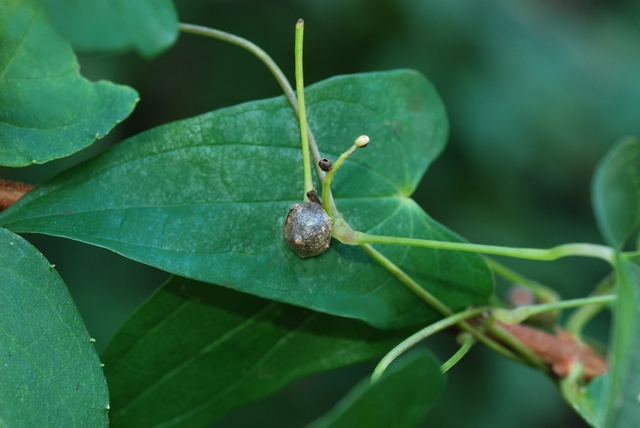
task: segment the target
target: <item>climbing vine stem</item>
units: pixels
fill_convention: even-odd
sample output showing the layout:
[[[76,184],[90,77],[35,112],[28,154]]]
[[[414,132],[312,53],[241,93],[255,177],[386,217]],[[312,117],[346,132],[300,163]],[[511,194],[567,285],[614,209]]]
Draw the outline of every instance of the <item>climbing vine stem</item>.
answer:
[[[519,248],[474,244],[462,242],[440,241],[422,239],[372,235],[355,231],[350,234],[341,242],[352,245],[373,244],[403,245],[445,250],[471,252],[542,261],[551,261],[570,256],[578,256],[598,258],[613,264],[615,254],[612,248],[602,245],[583,243],[566,244],[546,249]]]
[[[301,18],[296,24],[295,41],[295,66],[296,92],[298,104],[299,119],[302,150],[304,185],[304,198],[307,199],[306,193],[311,191],[313,187],[311,175],[309,149],[309,143],[307,127],[306,108],[304,93],[303,62],[303,49],[304,27],[304,22]]]
[[[375,369],[371,378],[372,382],[378,381],[382,374],[392,362],[409,349],[430,336],[440,331],[444,330],[465,320],[481,314],[491,308],[489,307],[481,307],[457,313],[441,320],[426,327],[415,333],[403,341],[386,354],[378,364]]]

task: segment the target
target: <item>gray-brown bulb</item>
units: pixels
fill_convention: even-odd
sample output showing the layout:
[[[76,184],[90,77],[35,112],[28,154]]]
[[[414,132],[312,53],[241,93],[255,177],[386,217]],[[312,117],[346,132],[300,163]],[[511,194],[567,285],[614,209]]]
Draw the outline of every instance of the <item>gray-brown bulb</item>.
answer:
[[[292,206],[285,220],[284,231],[285,240],[289,246],[296,254],[302,258],[312,257],[320,254],[329,248],[329,244],[331,239],[332,223],[330,218],[326,213],[320,204],[313,202],[306,202],[299,204],[297,203]]]

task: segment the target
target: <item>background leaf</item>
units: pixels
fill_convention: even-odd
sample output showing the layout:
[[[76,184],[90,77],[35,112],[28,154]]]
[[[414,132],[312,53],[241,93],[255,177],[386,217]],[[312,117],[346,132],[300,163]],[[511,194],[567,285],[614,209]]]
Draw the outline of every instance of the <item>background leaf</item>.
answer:
[[[577,386],[566,390],[565,398],[568,402],[585,421],[594,427],[600,427],[602,423],[601,419],[602,413],[600,405],[600,400],[602,393],[602,389],[606,376],[598,376],[592,380],[585,386]]]
[[[19,6],[6,9],[11,16],[4,16],[4,28],[0,28],[0,102],[0,164],[10,166],[25,166],[67,156],[84,148],[107,133],[119,122],[128,116],[137,102],[137,94],[133,89],[104,81],[92,83],[81,77],[78,72],[79,66],[69,45],[49,24],[42,10],[25,3]]]
[[[592,188],[592,195],[594,210],[600,231],[605,241],[610,245],[618,249],[622,248],[640,222],[640,183],[638,179],[637,159],[638,155],[638,140],[634,138],[626,138],[615,145],[610,149],[599,164],[594,176]]]
[[[120,51],[134,49],[148,57],[155,56],[172,45],[176,41],[178,33],[178,16],[171,0],[93,0],[88,2],[72,0],[38,0],[43,4],[59,31],[65,35],[76,49],[84,51]]]
[[[0,229],[0,335],[0,425],[8,427],[105,427],[109,424],[107,418],[108,392],[97,354],[84,325],[64,284],[56,272],[42,254],[20,237],[4,229]]]
[[[619,258],[616,271],[617,275],[616,289],[618,296],[615,307],[612,331],[612,343],[608,357],[609,371],[604,379],[603,393],[599,402],[602,425],[603,428],[619,428],[635,426],[640,419],[640,403],[638,399],[640,388],[640,324],[639,320],[640,308],[640,266],[631,261]]]
[[[107,248],[134,259],[186,277],[231,287],[249,293],[342,316],[359,318],[379,327],[397,327],[427,322],[439,316],[358,248],[333,242],[330,250],[317,257],[301,261],[285,244],[282,230],[285,216],[292,204],[300,200],[302,170],[297,123],[288,103],[282,97],[239,105],[163,126],[135,137],[34,190],[0,216],[0,224],[18,232],[37,232],[68,237]],[[426,215],[409,197],[428,166],[445,145],[447,122],[440,98],[423,76],[415,72],[403,70],[332,78],[307,89],[309,121],[324,155],[333,159],[352,144],[354,137],[366,132],[373,142],[348,160],[334,179],[337,205],[351,225],[358,230],[381,234],[449,240],[461,239]],[[475,254],[389,246],[378,249],[455,310],[485,300],[493,289],[493,278],[483,259]]]
[[[271,394],[295,379],[314,373],[338,368],[372,358],[403,338],[402,332],[381,332],[360,321],[331,316],[284,304],[273,302],[224,288],[177,277],[173,277],[148,300],[120,330],[104,352],[105,372],[112,397],[111,423],[113,427],[146,427],[166,425],[186,427],[207,426],[233,409]]]
[[[395,363],[378,382],[371,384],[370,379],[366,378],[355,388],[330,412],[322,418],[307,426],[307,428],[356,428],[361,427],[372,428],[381,427],[408,428],[415,427],[424,417],[429,409],[444,387],[445,379],[440,371],[438,361],[430,354],[423,351],[412,353]]]

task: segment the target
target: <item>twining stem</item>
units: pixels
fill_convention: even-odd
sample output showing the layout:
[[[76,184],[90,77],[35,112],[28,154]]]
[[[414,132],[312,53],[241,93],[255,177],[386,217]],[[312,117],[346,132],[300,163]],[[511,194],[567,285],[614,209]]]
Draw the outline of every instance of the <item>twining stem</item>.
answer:
[[[304,22],[301,18],[296,24],[295,39],[295,66],[296,90],[299,112],[299,118],[302,149],[304,180],[304,198],[307,199],[306,193],[311,191],[313,187],[311,173],[309,151],[309,143],[307,127],[306,108],[304,94],[303,61],[303,48],[304,26]],[[327,207],[329,207],[329,201],[327,201]]]
[[[446,373],[449,370],[463,358],[468,352],[472,346],[475,342],[475,338],[471,334],[467,333],[462,334],[463,339],[463,343],[457,352],[441,365],[440,369],[442,373]]]
[[[580,340],[582,336],[582,331],[592,318],[598,314],[604,307],[606,303],[599,303],[580,307],[571,314],[567,320],[565,327],[566,331],[574,335]],[[614,292],[614,286],[613,275],[609,275],[601,281],[597,286],[593,296],[609,295]]]
[[[403,245],[445,250],[462,251],[496,255],[533,260],[550,261],[569,256],[580,256],[598,258],[613,264],[615,254],[612,248],[601,245],[584,243],[566,244],[546,249],[516,248],[497,246],[445,241],[372,235],[355,231],[342,243],[354,245],[369,244],[380,244]]]
[[[371,256],[375,260],[408,288],[412,292],[429,305],[442,315],[445,316],[450,316],[454,313],[438,299],[422,287],[401,269],[387,258],[369,245],[361,245],[361,248]]]
[[[409,349],[421,341],[438,332],[448,328],[470,318],[477,316],[490,309],[488,306],[468,310],[454,314],[428,326],[410,336],[395,347],[383,357],[376,367],[371,377],[372,382],[378,381],[382,374],[392,362]]]
[[[273,75],[278,83],[281,87],[295,114],[299,119],[299,113],[298,104],[295,92],[286,77],[282,71],[268,54],[254,43],[248,40],[229,33],[207,27],[183,23],[178,23],[179,31],[210,37],[236,45],[248,51],[261,60]],[[323,182],[326,174],[317,164],[321,157],[319,150],[311,129],[307,125],[307,131],[309,144],[309,148],[314,159],[317,174],[321,182]],[[338,214],[332,196],[330,205],[334,216]]]
[[[386,269],[411,291],[437,311],[442,315],[446,317],[454,316],[453,311],[445,305],[438,299],[422,287],[401,269],[379,252],[369,245],[361,245],[361,248],[382,266]],[[524,361],[511,351],[500,344],[463,320],[459,322],[459,327],[475,336],[482,343],[499,354],[516,361],[527,362],[532,365],[537,366],[542,366],[539,360],[532,353],[528,353],[517,341],[511,343],[518,352],[525,355],[531,361]]]
[[[284,92],[296,116],[300,117],[296,95],[284,74],[270,56],[255,44],[243,38],[224,32],[206,27],[183,23],[179,23],[178,26],[181,32],[196,34],[214,38],[231,43],[249,51],[262,61],[274,76]],[[441,313],[449,315],[452,311],[421,287],[411,278],[390,262],[386,263],[380,261],[385,257],[364,242],[360,246],[393,274],[415,293]],[[520,360],[517,356],[497,342],[489,338],[466,323],[461,321],[460,326],[464,329],[473,333],[476,338],[500,354],[516,360]],[[326,173],[319,168],[318,163],[321,157],[316,142],[310,129],[306,126],[307,130],[309,148],[316,164],[316,170],[321,182],[324,182]],[[331,213],[346,226],[339,233],[349,238],[348,244],[357,244],[350,239],[358,232],[353,232],[340,216],[329,190],[327,193],[330,200]],[[526,357],[531,365],[541,366],[535,356],[531,359],[527,354],[527,349],[518,349],[518,342],[514,348]],[[464,251],[478,251],[470,248],[443,248]],[[440,244],[451,244],[444,242]],[[378,241],[374,243],[384,243]]]
[[[335,173],[346,159],[358,149],[358,147],[355,143],[334,162],[331,170],[327,172],[325,178],[323,182],[322,193],[322,202],[325,207],[329,216],[333,217],[331,212],[326,208],[330,206],[331,185],[332,179]]]
[[[616,300],[618,295],[612,294],[567,300],[535,305],[528,305],[509,310],[503,309],[495,309],[492,313],[494,318],[507,323],[519,323],[534,315],[545,312],[585,306],[590,305],[602,305]]]
[[[210,37],[236,45],[248,51],[254,55],[264,63],[280,85],[293,108],[296,114],[298,114],[298,109],[295,92],[289,83],[285,75],[269,55],[263,50],[252,42],[241,37],[225,32],[207,27],[184,23],[178,23],[179,30],[185,33],[195,34]]]

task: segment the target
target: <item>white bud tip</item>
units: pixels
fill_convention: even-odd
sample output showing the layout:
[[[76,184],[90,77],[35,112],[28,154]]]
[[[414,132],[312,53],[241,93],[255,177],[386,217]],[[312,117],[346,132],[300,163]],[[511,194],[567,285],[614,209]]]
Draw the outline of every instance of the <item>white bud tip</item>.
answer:
[[[366,135],[362,135],[355,140],[355,144],[358,148],[362,148],[367,146],[369,144],[370,140],[368,136]]]
[[[95,338],[91,338],[88,340],[92,343],[95,343],[96,341],[96,339]]]

